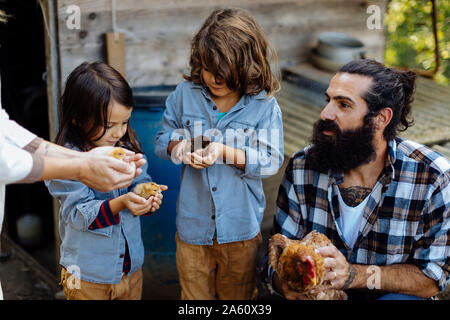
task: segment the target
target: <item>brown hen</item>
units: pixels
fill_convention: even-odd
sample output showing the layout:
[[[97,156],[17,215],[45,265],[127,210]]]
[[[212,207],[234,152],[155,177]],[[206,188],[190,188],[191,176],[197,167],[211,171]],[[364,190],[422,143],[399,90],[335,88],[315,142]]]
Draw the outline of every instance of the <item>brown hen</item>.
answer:
[[[307,298],[315,300],[342,300],[346,299],[346,295],[344,291],[331,289],[332,290],[325,290],[320,288],[323,287],[325,270],[323,257],[315,252],[315,249],[331,244],[331,242],[325,235],[313,230],[301,240],[292,240],[283,235],[279,234],[273,235],[269,241],[269,262],[278,275],[279,279],[287,283],[291,289],[304,294]],[[309,290],[318,288],[318,292],[313,294]]]

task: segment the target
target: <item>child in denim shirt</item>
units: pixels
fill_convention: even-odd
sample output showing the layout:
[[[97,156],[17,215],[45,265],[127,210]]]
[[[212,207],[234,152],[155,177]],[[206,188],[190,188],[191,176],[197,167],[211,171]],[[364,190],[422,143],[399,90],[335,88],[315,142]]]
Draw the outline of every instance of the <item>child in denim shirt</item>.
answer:
[[[261,242],[260,225],[265,207],[262,179],[275,174],[283,163],[283,139],[281,110],[272,94],[279,89],[279,84],[270,67],[270,54],[276,61],[276,55],[257,22],[246,10],[236,9],[215,10],[209,17],[193,39],[190,62],[191,72],[167,99],[162,131],[157,134],[155,151],[158,156],[183,164],[179,197],[177,203],[177,251],[176,256],[182,299],[256,299],[256,265],[257,253]]]
[[[60,201],[59,231],[61,239],[60,262],[62,267],[61,280],[67,299],[90,299],[101,300],[124,299],[141,299],[143,281],[142,272],[144,253],[139,216],[153,212],[158,209],[162,198],[161,193],[146,200],[132,192],[136,184],[152,181],[147,172],[148,164],[142,166],[142,172],[128,188],[119,189],[104,193],[96,191],[77,181],[65,180],[45,181],[50,193]],[[101,62],[81,64],[69,75],[61,102],[60,129],[56,139],[57,143],[76,150],[87,151],[95,147],[122,147],[142,154],[138,139],[128,123],[132,112],[133,99],[131,89],[124,78],[116,70]],[[161,186],[161,190],[165,190],[166,186]]]

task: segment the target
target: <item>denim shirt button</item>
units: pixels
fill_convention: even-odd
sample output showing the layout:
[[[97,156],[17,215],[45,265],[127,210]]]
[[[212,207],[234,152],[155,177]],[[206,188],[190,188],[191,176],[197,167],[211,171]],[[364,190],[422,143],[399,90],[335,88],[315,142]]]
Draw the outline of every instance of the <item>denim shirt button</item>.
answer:
[[[217,191],[217,189],[218,188],[214,187],[212,189],[213,192]]]
[[[122,254],[121,253],[120,258],[124,258],[125,256],[126,255]]]
[[[215,219],[215,215],[212,215],[212,219],[214,220]]]
[[[213,110],[217,110],[217,106],[213,106]]]

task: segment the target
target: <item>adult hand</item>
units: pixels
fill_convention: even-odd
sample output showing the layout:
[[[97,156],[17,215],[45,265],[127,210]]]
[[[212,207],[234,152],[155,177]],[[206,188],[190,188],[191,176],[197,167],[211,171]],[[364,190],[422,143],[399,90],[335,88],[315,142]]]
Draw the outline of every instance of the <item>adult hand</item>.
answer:
[[[131,169],[133,166],[136,168],[135,177],[136,177],[142,173],[142,169],[140,169],[146,162],[142,154],[134,152],[124,148],[121,148],[124,150],[125,154],[121,160],[131,165]],[[92,157],[92,156],[96,157],[101,156],[111,156],[111,153],[116,147],[104,146],[102,147],[97,147],[92,149],[85,154]]]
[[[316,249],[316,252],[323,256],[324,258],[325,275],[324,276],[324,289],[333,289],[344,290],[348,289],[353,279],[351,275],[352,266],[348,262],[345,257],[333,244],[323,247]]]
[[[118,160],[112,157],[99,154],[90,151],[87,155],[87,157],[81,157],[75,160],[80,162],[80,167],[77,179],[85,184],[89,187],[102,192],[110,191],[115,189],[127,187],[131,184],[134,178],[139,174],[142,169],[136,169],[136,162],[127,162]]]
[[[91,188],[104,192],[127,187],[131,184],[136,175],[136,169],[134,163],[128,164],[113,158],[103,157],[90,157],[86,158],[81,158],[82,164],[81,162],[79,174],[77,179]]]

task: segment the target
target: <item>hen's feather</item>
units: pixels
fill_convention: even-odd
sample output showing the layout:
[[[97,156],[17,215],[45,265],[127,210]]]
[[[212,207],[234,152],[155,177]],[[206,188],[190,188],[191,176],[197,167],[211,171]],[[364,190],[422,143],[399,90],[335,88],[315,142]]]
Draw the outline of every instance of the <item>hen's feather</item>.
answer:
[[[133,190],[134,193],[148,200],[151,196],[155,196],[160,190],[159,185],[153,182],[149,182],[147,183],[143,183],[136,185],[136,186]]]
[[[323,257],[315,252],[315,249],[329,245],[331,242],[325,235],[313,230],[301,240],[292,240],[283,235],[279,234],[273,235],[269,241],[269,262],[272,267],[277,273],[280,280],[286,282],[291,289],[303,293],[311,299],[324,300],[345,299],[346,295],[342,290],[323,290],[314,295],[309,292],[312,289],[319,289],[323,286],[325,270]],[[314,269],[314,277],[315,283],[311,281],[305,281],[304,274],[299,272],[298,266],[304,264],[307,260]]]

